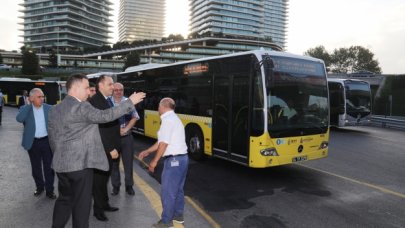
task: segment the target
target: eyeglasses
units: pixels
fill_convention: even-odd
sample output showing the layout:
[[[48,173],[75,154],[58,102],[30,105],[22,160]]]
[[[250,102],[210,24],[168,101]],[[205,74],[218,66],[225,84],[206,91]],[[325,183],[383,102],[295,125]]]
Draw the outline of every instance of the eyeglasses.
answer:
[[[114,89],[115,92],[122,91],[124,91],[124,89]]]

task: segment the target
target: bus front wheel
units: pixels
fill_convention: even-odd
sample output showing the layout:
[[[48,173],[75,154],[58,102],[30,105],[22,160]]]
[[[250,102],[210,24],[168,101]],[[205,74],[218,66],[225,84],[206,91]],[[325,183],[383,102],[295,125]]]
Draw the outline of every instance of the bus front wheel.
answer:
[[[191,127],[186,128],[186,140],[188,148],[189,155],[192,159],[197,160],[202,160],[204,157],[204,146],[203,135],[201,131],[198,127],[193,126],[189,126]]]

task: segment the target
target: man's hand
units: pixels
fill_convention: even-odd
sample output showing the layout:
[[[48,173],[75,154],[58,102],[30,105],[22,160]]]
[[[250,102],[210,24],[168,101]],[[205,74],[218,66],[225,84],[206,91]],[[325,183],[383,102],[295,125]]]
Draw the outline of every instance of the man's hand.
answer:
[[[117,159],[119,156],[119,154],[117,150],[115,149],[111,151],[110,154],[112,158],[113,159]]]
[[[127,128],[120,128],[120,135],[122,136],[124,136],[129,132],[125,129]]]
[[[143,101],[144,97],[145,99],[146,94],[142,92],[137,93],[135,92],[128,98],[131,100],[134,105],[142,101]]]
[[[142,160],[143,160],[143,158],[148,156],[150,154],[146,151],[142,151],[138,156],[139,159]]]
[[[148,169],[152,174],[154,172],[155,168],[157,165],[157,161],[151,161],[151,163],[149,165]]]

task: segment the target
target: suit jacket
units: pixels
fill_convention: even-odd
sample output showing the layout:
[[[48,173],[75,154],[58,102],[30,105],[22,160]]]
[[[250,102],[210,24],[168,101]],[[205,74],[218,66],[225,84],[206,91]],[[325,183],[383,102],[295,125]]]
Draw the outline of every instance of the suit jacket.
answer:
[[[101,138],[105,152],[110,161],[112,160],[110,153],[111,151],[115,149],[119,152],[121,151],[121,147],[120,126],[119,121],[118,119],[107,123],[103,123],[98,125]],[[93,106],[94,107],[101,110],[109,109],[111,107],[110,105],[102,94],[98,91],[97,92],[94,96],[89,99],[89,101]]]
[[[50,145],[53,152],[53,169],[57,172],[72,172],[82,170],[88,168],[94,168],[106,171],[109,171],[109,165],[105,155],[98,127],[98,123],[105,123],[117,119],[121,116],[133,110],[134,106],[130,100],[117,107],[111,109],[103,110],[96,109],[87,101],[80,102],[72,96],[68,95],[58,104],[51,109],[49,114],[48,133]]]
[[[18,106],[19,109],[23,106],[25,105],[24,96],[20,96],[22,97],[19,97]]]
[[[27,150],[31,149],[34,140],[36,128],[34,114],[32,104],[28,105],[26,105],[22,107],[16,117],[17,121],[24,124],[24,128],[22,140],[22,146]],[[48,113],[52,106],[47,104],[43,104],[43,108],[45,120],[46,126],[48,122]]]

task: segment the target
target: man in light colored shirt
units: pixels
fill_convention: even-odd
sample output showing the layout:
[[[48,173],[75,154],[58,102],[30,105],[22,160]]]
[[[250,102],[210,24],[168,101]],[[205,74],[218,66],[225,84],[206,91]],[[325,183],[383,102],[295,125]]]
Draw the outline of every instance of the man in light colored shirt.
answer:
[[[22,145],[28,152],[32,168],[32,175],[36,185],[36,189],[34,192],[34,196],[39,196],[46,189],[46,196],[51,199],[55,199],[57,197],[54,193],[54,172],[51,167],[52,159],[52,152],[49,144],[47,128],[48,113],[51,108],[49,104],[44,104],[44,94],[41,89],[35,88],[30,91],[29,98],[30,104],[21,107],[16,117],[17,121],[24,124],[24,130],[23,134]]]
[[[149,171],[153,172],[160,158],[164,157],[164,166],[161,179],[161,198],[163,209],[161,219],[158,223],[154,224],[153,227],[173,227],[173,221],[180,223],[184,223],[184,186],[188,168],[187,146],[185,142],[185,132],[183,124],[174,111],[175,107],[175,102],[170,98],[164,98],[160,101],[158,110],[162,121],[158,134],[158,141],[148,149],[143,151],[139,154],[139,158],[142,159],[152,153],[156,152],[155,156],[149,165]]]
[[[130,195],[134,195],[135,193],[133,189],[133,167],[134,145],[134,141],[131,130],[139,118],[139,116],[136,110],[133,111],[119,118],[120,127],[121,143],[121,156],[117,159],[112,161],[111,181],[112,187],[113,185],[112,195],[118,195],[121,183],[120,171],[119,169],[120,157],[122,160],[125,176],[125,180],[126,192]],[[118,106],[122,102],[128,99],[124,95],[124,86],[120,83],[114,83],[114,87],[112,99],[111,99],[114,106]]]

